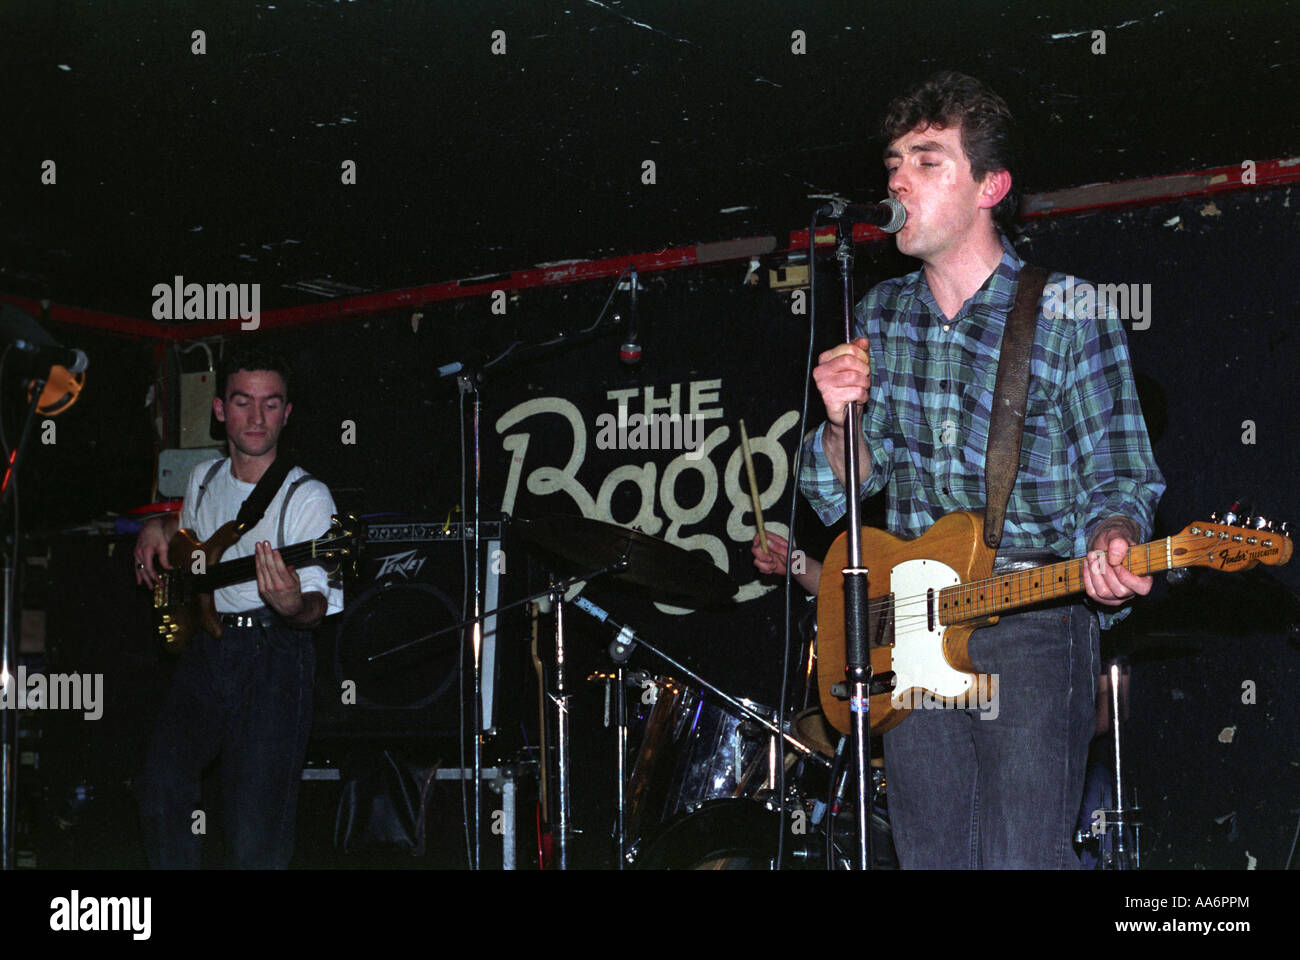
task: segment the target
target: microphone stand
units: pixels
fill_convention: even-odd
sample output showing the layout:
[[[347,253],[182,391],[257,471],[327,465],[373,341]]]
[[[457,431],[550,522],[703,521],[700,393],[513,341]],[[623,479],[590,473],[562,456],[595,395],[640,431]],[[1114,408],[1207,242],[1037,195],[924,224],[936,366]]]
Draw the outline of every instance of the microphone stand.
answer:
[[[872,670],[867,643],[868,621],[868,570],[862,566],[860,506],[858,496],[860,485],[860,466],[858,454],[862,410],[856,402],[846,405],[844,420],[845,486],[848,512],[847,565],[843,571],[845,614],[846,673],[850,694],[852,748],[857,770],[855,795],[857,814],[857,864],[859,870],[870,870],[872,858],[870,820],[872,783],[868,761],[870,754],[869,692],[872,678]],[[842,216],[837,219],[836,259],[839,263],[842,281],[843,317],[846,343],[852,343],[853,272],[854,256],[851,219]]]
[[[16,792],[16,776],[18,760],[18,710],[14,709],[0,709],[0,845],[0,869],[9,870],[15,868]],[[0,684],[16,698],[20,692],[16,686],[17,646],[14,625],[14,602],[17,574],[12,557],[18,546],[19,532],[15,523],[10,530],[12,544],[4,541],[3,574],[3,627],[0,636]],[[49,367],[45,366],[44,372],[33,379],[31,387],[32,391],[19,441],[13,451],[0,487],[0,515],[8,505],[15,489],[16,478],[31,431],[39,401],[49,376]]]

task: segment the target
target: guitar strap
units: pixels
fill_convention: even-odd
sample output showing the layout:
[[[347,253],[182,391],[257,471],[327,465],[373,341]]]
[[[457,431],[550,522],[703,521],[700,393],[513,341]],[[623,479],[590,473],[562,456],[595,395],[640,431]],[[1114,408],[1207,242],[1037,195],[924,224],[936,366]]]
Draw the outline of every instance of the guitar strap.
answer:
[[[986,546],[996,549],[1002,538],[1006,509],[1018,470],[1022,443],[1030,373],[1030,363],[1040,301],[1047,277],[1046,270],[1026,264],[1021,267],[1016,298],[1005,325],[1000,350],[986,452],[985,484],[986,504],[983,536]]]
[[[307,481],[313,479],[309,474],[305,474],[291,484],[282,503],[278,527],[278,542],[281,546],[285,544],[285,526],[288,504],[298,487]],[[227,465],[229,458],[223,458],[213,463],[202,479],[193,509],[196,514],[207,491],[208,485],[221,469]],[[258,506],[253,502],[261,487],[261,482],[273,482],[275,478],[270,474],[275,468],[274,463],[240,508],[240,516]],[[249,529],[260,520],[279,486],[277,483],[257,512],[243,529]],[[286,474],[292,467],[282,468],[282,473]],[[276,463],[282,462],[278,458]]]
[[[288,507],[290,502],[298,488],[305,483],[313,479],[312,475],[304,473],[289,486],[282,501],[280,515],[277,529],[278,533],[277,545],[283,546],[287,544],[285,527]]]
[[[199,485],[198,492],[192,511],[196,516],[200,506],[206,494],[208,485],[222,468],[228,463],[228,458],[223,458],[214,462],[206,473]]]
[[[259,522],[292,467],[291,463],[287,457],[277,457],[259,480],[254,489],[241,506],[236,518],[238,532],[241,536]]]

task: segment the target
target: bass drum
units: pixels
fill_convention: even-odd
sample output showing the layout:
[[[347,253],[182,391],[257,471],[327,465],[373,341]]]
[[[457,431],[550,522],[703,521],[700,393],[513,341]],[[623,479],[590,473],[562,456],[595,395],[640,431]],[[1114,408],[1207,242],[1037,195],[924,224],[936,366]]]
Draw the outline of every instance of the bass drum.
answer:
[[[695,810],[664,825],[635,857],[631,866],[639,870],[770,870],[775,859],[780,815],[766,805],[750,800],[708,800]],[[810,827],[806,834],[794,834],[787,826],[782,859],[782,870],[823,870],[826,866],[826,840],[823,833]],[[873,838],[877,861],[882,867],[882,850],[892,859],[893,850],[889,824],[883,817],[873,814]],[[849,869],[851,851],[837,838],[834,853],[835,869]]]

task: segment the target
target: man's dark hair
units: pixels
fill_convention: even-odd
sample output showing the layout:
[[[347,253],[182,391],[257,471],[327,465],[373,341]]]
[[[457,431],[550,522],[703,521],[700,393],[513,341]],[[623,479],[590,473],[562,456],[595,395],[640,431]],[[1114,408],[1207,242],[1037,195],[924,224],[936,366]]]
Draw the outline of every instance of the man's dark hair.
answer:
[[[217,386],[217,395],[225,400],[227,382],[230,375],[241,370],[250,371],[270,371],[280,374],[285,384],[286,402],[290,399],[291,369],[285,357],[277,350],[267,345],[255,344],[242,344],[229,350],[221,360]]]
[[[1017,132],[1011,112],[1004,99],[977,78],[951,71],[937,73],[889,104],[881,130],[885,147],[918,126],[934,126],[944,130],[960,123],[962,146],[970,162],[973,177],[977,182],[990,172],[1005,169],[1012,173],[1012,188],[993,210],[993,216],[1004,232],[1009,232],[1019,201],[1020,194]]]

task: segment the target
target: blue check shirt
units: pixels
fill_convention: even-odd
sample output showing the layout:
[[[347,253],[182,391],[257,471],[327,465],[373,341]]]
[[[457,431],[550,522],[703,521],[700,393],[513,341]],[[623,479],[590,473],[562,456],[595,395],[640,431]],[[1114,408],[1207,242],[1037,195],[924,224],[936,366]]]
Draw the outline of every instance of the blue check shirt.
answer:
[[[1004,237],[1002,259],[983,286],[948,320],[938,308],[922,270],[875,285],[856,307],[855,335],[869,338],[872,382],[862,424],[872,466],[859,488],[864,498],[886,489],[887,525],[894,534],[909,538],[921,536],[939,518],[956,510],[985,510],[985,455],[999,349],[1006,318],[1013,305],[1023,261]],[[1150,538],[1155,509],[1166,483],[1155,463],[1137,398],[1124,331],[1112,308],[1103,316],[1077,291],[1073,302],[1064,302],[1065,275],[1052,273],[1041,304],[1035,338],[1020,467],[1008,504],[1001,546],[1045,550],[1062,557],[1084,556],[1095,523],[1113,515],[1135,520],[1144,541]],[[830,525],[847,510],[843,489],[831,471],[821,442],[825,424],[807,438],[799,485],[822,521]]]

